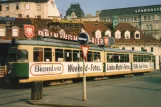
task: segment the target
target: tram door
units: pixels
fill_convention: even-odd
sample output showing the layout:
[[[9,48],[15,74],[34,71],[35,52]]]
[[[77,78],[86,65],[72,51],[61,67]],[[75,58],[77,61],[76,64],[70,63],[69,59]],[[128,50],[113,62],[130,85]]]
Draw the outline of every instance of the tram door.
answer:
[[[0,44],[0,77],[4,77],[2,76],[6,73],[5,69],[7,61],[8,48],[8,44]]]

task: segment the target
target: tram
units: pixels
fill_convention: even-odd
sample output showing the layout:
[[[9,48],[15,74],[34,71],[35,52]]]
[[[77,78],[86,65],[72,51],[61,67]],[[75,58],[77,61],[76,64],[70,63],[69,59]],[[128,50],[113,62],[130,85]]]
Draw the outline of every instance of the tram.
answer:
[[[24,83],[41,80],[42,81],[61,80],[81,78],[83,75],[83,67],[84,68],[87,78],[94,77],[102,77],[114,75],[123,75],[128,74],[139,73],[152,72],[154,69],[154,65],[152,61],[153,54],[148,52],[144,52],[125,50],[118,49],[114,48],[100,47],[94,44],[89,44],[89,48],[86,61],[83,66],[82,58],[83,56],[82,51],[78,42],[46,38],[42,38],[41,40],[31,39],[33,40],[17,40],[9,46],[8,55],[7,74],[6,78],[11,81],[22,83]]]

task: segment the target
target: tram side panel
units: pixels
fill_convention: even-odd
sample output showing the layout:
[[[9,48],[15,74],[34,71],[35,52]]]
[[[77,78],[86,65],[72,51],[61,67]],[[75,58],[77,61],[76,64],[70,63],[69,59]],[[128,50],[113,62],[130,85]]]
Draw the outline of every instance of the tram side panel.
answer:
[[[36,81],[40,80],[44,81],[51,80],[70,79],[75,78],[79,78],[83,76],[83,62],[67,62],[49,63],[44,62],[42,63],[36,63],[32,62],[34,63],[15,63],[9,66],[13,66],[9,68],[12,68],[7,70],[9,70],[9,73],[8,78],[13,80],[14,79],[18,79],[19,82],[22,83]],[[103,63],[99,62],[86,62],[84,65],[84,70],[85,74],[87,77],[100,76],[104,76],[103,67]]]
[[[131,54],[133,55],[132,62],[132,73],[139,73],[150,72],[154,71],[154,64],[152,62],[152,54],[144,52],[139,52],[141,53],[137,52],[139,53]]]
[[[106,76],[115,75],[130,74],[131,72],[131,58],[130,58],[131,56],[129,52],[127,51],[125,52],[121,50],[121,51],[118,50],[114,52],[106,52],[105,55],[106,60],[105,63],[105,68]]]

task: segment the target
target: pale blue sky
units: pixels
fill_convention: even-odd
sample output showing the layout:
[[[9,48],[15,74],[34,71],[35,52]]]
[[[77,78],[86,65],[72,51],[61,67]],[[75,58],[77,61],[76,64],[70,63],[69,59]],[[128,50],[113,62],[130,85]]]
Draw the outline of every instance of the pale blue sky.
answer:
[[[69,8],[71,3],[79,3],[81,7],[85,13],[85,14],[89,14],[96,15],[96,11],[100,10],[109,9],[120,8],[131,7],[140,6],[153,5],[160,4],[161,6],[161,0],[55,0],[57,7],[58,8],[60,13],[64,16],[66,13],[65,11]]]

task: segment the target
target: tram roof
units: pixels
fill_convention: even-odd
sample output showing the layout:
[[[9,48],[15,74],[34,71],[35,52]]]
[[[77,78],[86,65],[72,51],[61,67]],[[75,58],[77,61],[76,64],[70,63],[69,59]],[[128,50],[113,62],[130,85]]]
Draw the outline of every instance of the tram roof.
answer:
[[[154,54],[151,52],[139,51],[135,51],[129,50],[132,52],[130,53],[139,54],[152,54],[150,55]]]
[[[104,47],[104,50],[107,52],[119,52],[126,53],[130,53],[130,51],[128,50],[123,50],[116,48],[108,48]]]
[[[139,51],[125,50],[120,49],[116,48],[105,48],[103,49],[107,52],[115,52],[124,53],[128,53],[141,54],[148,54],[152,55],[154,53],[149,52]]]
[[[0,43],[11,43],[11,40],[0,40]]]
[[[78,49],[82,46],[77,42],[79,41],[69,41],[65,40],[53,39],[44,38],[40,40],[33,40],[35,39],[27,40],[16,40],[15,44],[17,44],[21,45],[19,44],[24,45],[31,45],[46,46],[52,46],[59,47],[70,48],[74,48]],[[88,44],[88,45],[90,48],[90,50],[95,50],[102,51],[103,49],[99,47],[97,46],[99,45],[92,44]]]

